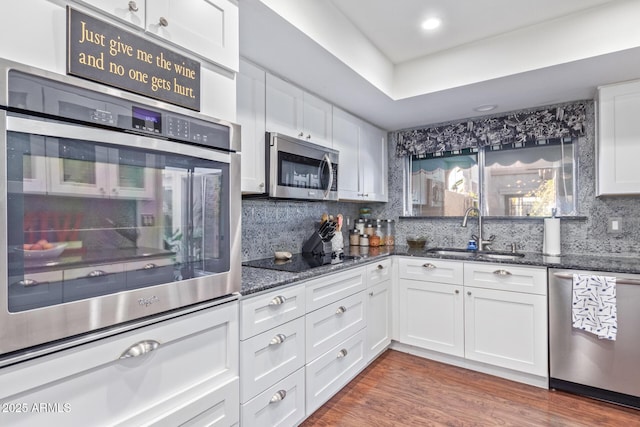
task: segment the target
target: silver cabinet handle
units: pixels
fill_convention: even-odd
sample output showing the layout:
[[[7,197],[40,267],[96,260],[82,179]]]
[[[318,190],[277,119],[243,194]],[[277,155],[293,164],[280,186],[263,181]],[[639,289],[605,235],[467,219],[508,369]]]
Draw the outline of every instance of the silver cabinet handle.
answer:
[[[276,345],[283,343],[286,340],[287,336],[283,334],[278,334],[272,338],[269,343],[269,346]]]
[[[508,276],[512,275],[512,273],[508,271],[503,269],[500,269],[493,272],[493,274],[500,276]]]
[[[455,294],[459,294],[460,292],[460,291],[456,289],[455,292]]]
[[[372,290],[369,294],[369,296],[373,296],[374,294],[374,293]]]
[[[258,185],[259,188],[263,188],[265,187],[265,183],[263,182]]]
[[[160,17],[159,20],[159,25],[163,27],[167,27],[169,24],[168,25],[168,20],[164,17]]]
[[[471,296],[472,294],[471,290],[470,292],[469,290],[467,293],[468,296]]]
[[[305,136],[304,135],[303,132],[301,132],[296,136],[301,137]]]
[[[282,296],[276,296],[270,301],[269,306],[275,306],[283,304],[286,300],[286,297]]]
[[[384,269],[384,266],[379,264],[377,267],[378,270],[380,270]]]
[[[281,401],[286,397],[287,393],[285,390],[280,390],[274,394],[271,398],[269,402],[269,404],[277,403],[277,402]]]
[[[129,1],[128,3],[128,7],[129,11],[133,12],[137,12],[139,10],[135,1]]]
[[[92,278],[104,276],[108,273],[102,270],[95,270],[88,273],[86,277]]]
[[[151,340],[145,340],[137,343],[133,345],[124,351],[118,359],[124,359],[133,357],[137,357],[148,353],[157,349],[160,345],[159,341]]]
[[[306,139],[310,140],[311,139],[311,135],[309,133],[306,137]]]
[[[430,270],[437,268],[434,264],[430,263],[426,263],[421,266]]]
[[[143,270],[149,270],[153,269],[157,267],[157,265],[153,263],[149,263],[145,265],[144,264]]]
[[[347,310],[347,308],[343,306],[339,306],[335,313],[336,315],[340,315],[346,312]]]
[[[343,357],[347,356],[348,352],[347,350],[343,348],[338,352],[337,357],[338,359],[345,358]]]

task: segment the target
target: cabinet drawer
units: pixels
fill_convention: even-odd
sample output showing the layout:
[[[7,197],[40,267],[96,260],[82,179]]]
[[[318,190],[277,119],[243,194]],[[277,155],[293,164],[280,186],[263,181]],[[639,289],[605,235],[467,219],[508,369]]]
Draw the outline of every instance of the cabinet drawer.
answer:
[[[27,310],[62,303],[62,281],[63,275],[62,271],[54,271],[50,272],[26,274],[23,276],[9,276],[8,285],[8,307],[11,312]],[[32,285],[24,285],[30,281],[34,281]]]
[[[253,426],[276,426],[280,427],[297,426],[305,417],[305,381],[304,368],[300,368],[296,372],[285,378],[242,406],[241,410],[242,414],[242,425],[250,427]]]
[[[308,416],[323,404],[353,378],[365,365],[365,331],[362,330],[331,349],[325,354],[306,366],[306,411]]]
[[[368,286],[370,287],[377,284],[382,282],[391,278],[391,259],[387,258],[378,262],[373,263],[366,266]]]
[[[238,350],[237,301],[220,306],[189,314],[39,358],[3,368],[0,374],[0,401],[31,404],[42,402],[68,404],[70,411],[64,414],[65,425],[95,425],[97,420],[105,425],[142,425],[182,407],[187,396],[194,397],[206,394],[236,380],[238,376]],[[52,414],[34,412],[7,420],[9,425],[43,425]],[[149,348],[158,345],[153,351],[142,352],[136,357],[123,357],[124,353],[133,348],[144,349],[144,344]],[[237,412],[237,395],[228,397],[236,403],[235,412]],[[214,399],[208,406],[217,404]]]
[[[449,284],[463,284],[463,263],[459,261],[450,261],[431,258],[399,258],[399,278],[418,280]]]
[[[356,294],[348,297],[306,315],[306,360],[311,361],[331,348],[339,342],[352,335],[357,331],[366,326],[365,315],[364,293],[360,292]]]
[[[306,288],[306,293],[307,297],[306,302],[308,312],[312,311],[341,299],[345,297],[361,291],[366,288],[365,277],[365,269],[362,267],[330,275],[330,276],[313,280],[307,283]]]
[[[243,340],[255,335],[266,331],[284,323],[304,315],[305,313],[305,286],[293,286],[265,294],[241,300],[241,329],[240,336]]]
[[[546,268],[538,267],[527,267],[504,264],[474,263],[465,263],[464,268],[465,286],[529,293],[535,294],[546,295],[547,287],[547,272]]]
[[[290,374],[304,365],[305,361],[305,319],[301,317],[258,335],[240,343],[241,355],[241,376],[242,382],[241,395],[241,402],[246,402],[282,378]]]

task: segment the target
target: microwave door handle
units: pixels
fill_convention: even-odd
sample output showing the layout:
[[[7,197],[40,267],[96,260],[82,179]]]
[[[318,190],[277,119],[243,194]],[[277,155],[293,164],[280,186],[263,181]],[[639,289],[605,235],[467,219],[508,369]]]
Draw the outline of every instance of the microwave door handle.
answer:
[[[324,162],[328,165],[329,171],[329,180],[328,185],[324,193],[324,199],[325,199],[329,196],[333,183],[333,170],[331,160],[328,154],[326,152],[323,157],[323,162]]]

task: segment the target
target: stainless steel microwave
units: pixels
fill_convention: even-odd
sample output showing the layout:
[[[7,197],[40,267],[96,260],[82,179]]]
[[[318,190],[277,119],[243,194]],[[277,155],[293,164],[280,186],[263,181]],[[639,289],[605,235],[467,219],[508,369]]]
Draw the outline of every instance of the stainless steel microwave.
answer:
[[[266,149],[267,189],[269,197],[279,198],[311,200],[338,200],[338,164],[339,152],[335,150],[292,137],[277,133],[266,133]]]

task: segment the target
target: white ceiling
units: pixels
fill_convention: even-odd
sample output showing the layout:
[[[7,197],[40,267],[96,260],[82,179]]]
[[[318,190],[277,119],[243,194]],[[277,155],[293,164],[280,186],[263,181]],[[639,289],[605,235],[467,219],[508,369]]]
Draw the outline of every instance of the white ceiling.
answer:
[[[240,0],[240,50],[241,56],[359,116],[387,130],[396,130],[487,114],[493,114],[561,102],[593,98],[597,85],[640,78],[640,34],[634,12],[640,12],[640,0],[295,0]],[[443,21],[442,27],[429,35],[420,29],[420,20],[437,13]],[[473,108],[484,104],[497,104],[499,108],[489,113],[477,113]]]

